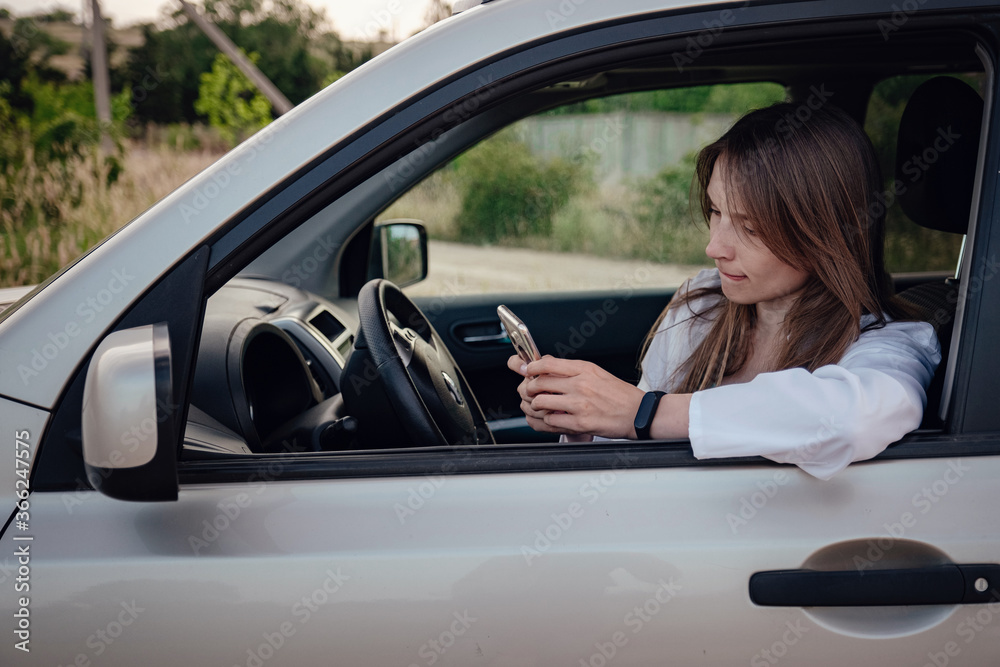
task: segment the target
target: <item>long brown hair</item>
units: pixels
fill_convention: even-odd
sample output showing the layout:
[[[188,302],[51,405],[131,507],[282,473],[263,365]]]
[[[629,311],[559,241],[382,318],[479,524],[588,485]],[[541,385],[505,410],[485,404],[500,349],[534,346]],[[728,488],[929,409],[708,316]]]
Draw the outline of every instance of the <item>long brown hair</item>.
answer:
[[[883,262],[884,210],[875,197],[882,187],[881,174],[872,144],[862,129],[846,113],[830,105],[816,109],[784,102],[748,113],[718,140],[701,150],[697,158],[693,199],[699,202],[705,220],[709,220],[711,205],[707,192],[714,168],[720,159],[725,160],[728,192],[733,193],[765,246],[777,257],[792,266],[807,267],[809,277],[803,291],[787,313],[778,355],[773,370],[803,367],[810,371],[838,361],[859,336],[862,314],[872,314],[876,320],[866,328],[884,327],[887,318],[909,319],[914,313],[894,299]],[[714,318],[709,332],[678,372],[682,378],[675,391],[687,393],[710,387],[744,368],[751,353],[757,306],[731,303],[718,288],[701,288],[676,296],[663,312],[645,341],[647,349],[667,311],[708,295],[718,295],[713,304],[693,316]]]

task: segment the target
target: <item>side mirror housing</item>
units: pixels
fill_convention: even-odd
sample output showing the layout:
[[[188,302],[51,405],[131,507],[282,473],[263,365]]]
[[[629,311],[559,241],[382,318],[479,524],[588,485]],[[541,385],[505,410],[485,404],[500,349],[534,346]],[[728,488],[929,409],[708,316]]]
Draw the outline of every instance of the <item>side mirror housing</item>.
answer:
[[[169,501],[178,498],[177,455],[174,434],[178,432],[175,421],[181,417],[172,402],[170,346],[167,325],[159,323],[115,332],[105,338],[95,352],[87,372],[82,407],[82,427],[83,457],[89,481],[96,489],[112,498],[137,501]]]
[[[368,279],[385,278],[401,288],[421,281],[427,276],[428,262],[426,229],[421,221],[410,219],[397,219],[378,223],[373,231],[369,263]]]

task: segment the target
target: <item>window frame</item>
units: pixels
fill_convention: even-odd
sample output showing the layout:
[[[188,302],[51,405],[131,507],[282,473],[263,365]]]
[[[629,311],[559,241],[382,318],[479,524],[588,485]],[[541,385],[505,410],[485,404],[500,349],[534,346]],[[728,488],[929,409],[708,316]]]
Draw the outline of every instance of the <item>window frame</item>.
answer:
[[[606,469],[625,458],[631,467],[670,467],[736,465],[780,465],[759,457],[743,457],[731,459],[701,460],[693,458],[688,440],[676,440],[651,445],[630,443],[593,445],[549,444],[502,445],[488,448],[448,447],[423,447],[302,456],[296,455],[254,456],[241,461],[223,476],[230,481],[245,480],[247,475],[259,471],[265,462],[282,468],[281,479],[350,478],[407,475],[463,474],[497,472],[526,472],[550,470],[575,470]],[[998,453],[995,444],[977,432],[959,437],[956,431],[948,434],[948,447],[942,446],[942,434],[935,432],[913,432],[873,460],[975,456]],[[220,479],[214,476],[214,461],[186,464],[181,482],[196,483]],[[987,65],[987,79],[992,85],[993,75],[989,60],[984,60]],[[290,465],[302,469],[294,473],[283,469]]]

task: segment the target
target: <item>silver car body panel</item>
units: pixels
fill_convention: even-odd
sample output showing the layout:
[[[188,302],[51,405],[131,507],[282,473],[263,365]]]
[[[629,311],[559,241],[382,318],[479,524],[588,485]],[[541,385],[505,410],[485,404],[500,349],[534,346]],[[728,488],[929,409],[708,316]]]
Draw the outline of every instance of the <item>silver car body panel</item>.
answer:
[[[34,288],[34,286],[20,286],[18,287],[10,287],[0,289],[0,312],[6,309],[22,298],[30,293]]]
[[[41,438],[50,414],[35,407],[12,401],[0,397],[0,424],[3,428],[0,438],[0,508],[4,508],[4,513],[18,501],[18,491],[24,487],[25,471],[30,469],[34,462],[37,445]],[[28,456],[18,453],[24,450],[29,452]],[[9,516],[4,514],[0,520],[5,521]]]
[[[30,657],[16,651],[10,639],[0,642],[0,664],[72,665],[79,655],[100,665],[254,665],[263,656],[263,665],[538,665],[591,663],[590,656],[615,654],[614,665],[770,664],[762,650],[800,665],[922,665],[932,653],[954,641],[966,664],[994,664],[1000,624],[964,620],[990,609],[986,605],[849,609],[759,608],[745,594],[752,572],[817,564],[816,553],[840,548],[840,569],[930,565],[945,558],[964,563],[993,562],[1000,547],[1000,520],[994,512],[966,512],[995,504],[1000,458],[888,460],[852,466],[827,483],[792,468],[752,464],[719,468],[619,469],[530,474],[463,475],[289,482],[270,481],[266,466],[242,484],[185,486],[177,503],[123,503],[90,491],[33,495],[34,556],[31,581],[32,649]],[[14,553],[10,530],[0,543],[0,554]],[[9,601],[14,589],[4,584],[0,596]]]

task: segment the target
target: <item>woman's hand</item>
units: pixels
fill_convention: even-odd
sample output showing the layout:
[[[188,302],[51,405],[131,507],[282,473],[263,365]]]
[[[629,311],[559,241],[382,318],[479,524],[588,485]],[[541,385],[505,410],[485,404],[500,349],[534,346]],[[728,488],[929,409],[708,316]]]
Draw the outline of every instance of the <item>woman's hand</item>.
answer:
[[[558,359],[548,355],[527,365],[516,355],[509,359],[507,367],[525,377],[518,389],[523,410],[531,427],[537,431],[572,434],[591,434],[611,438],[636,438],[633,421],[644,393],[641,389],[621,380],[592,363],[578,360]]]

